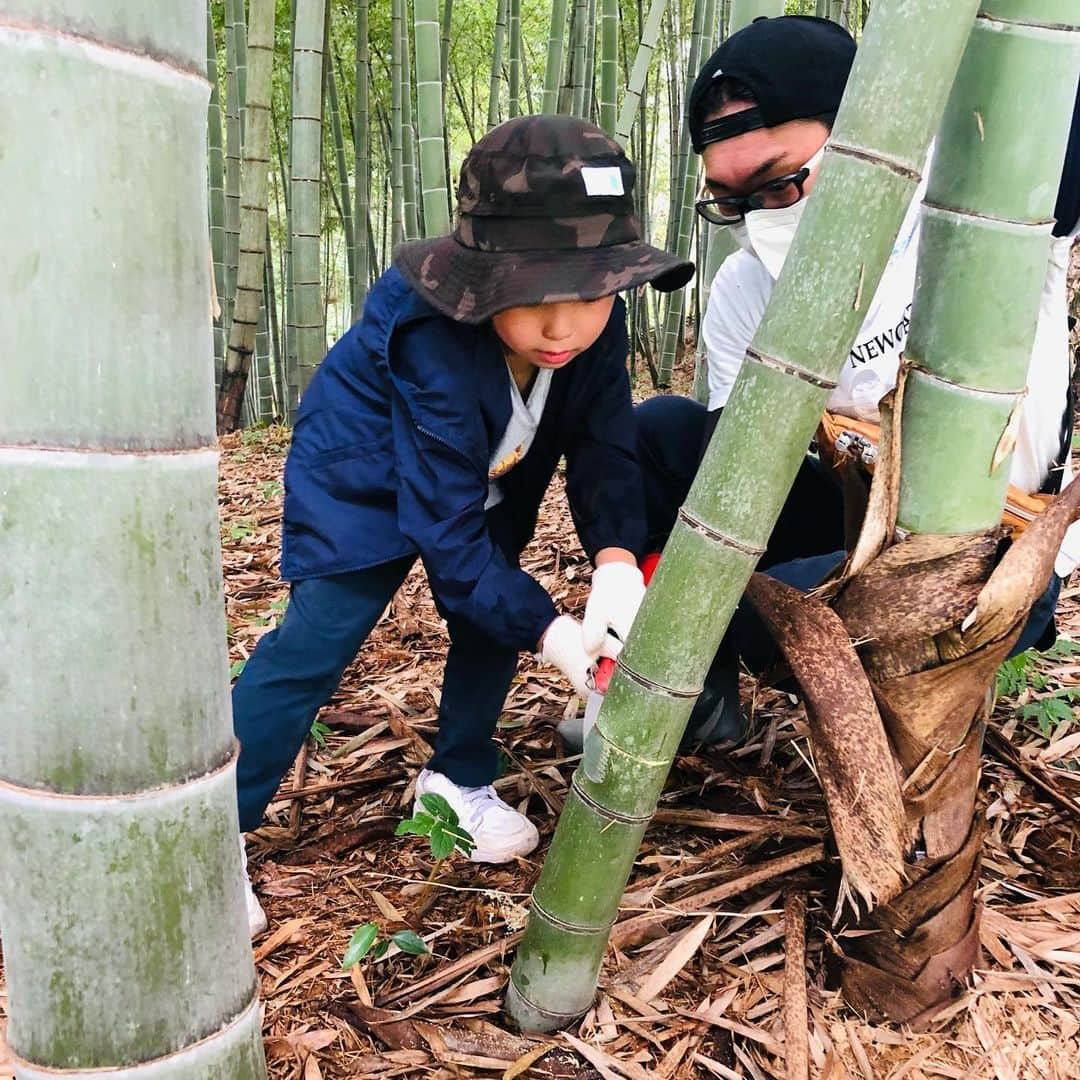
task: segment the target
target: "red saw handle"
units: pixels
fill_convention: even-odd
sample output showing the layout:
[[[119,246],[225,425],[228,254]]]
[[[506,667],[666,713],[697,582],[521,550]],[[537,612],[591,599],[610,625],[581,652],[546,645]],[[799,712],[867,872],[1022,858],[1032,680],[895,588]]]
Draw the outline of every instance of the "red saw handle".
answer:
[[[602,694],[606,693],[616,665],[616,661],[608,657],[602,657],[598,662],[594,681],[596,690]],[[644,583],[648,585],[655,571],[661,556],[659,552],[651,552],[642,557],[638,564],[642,574]]]

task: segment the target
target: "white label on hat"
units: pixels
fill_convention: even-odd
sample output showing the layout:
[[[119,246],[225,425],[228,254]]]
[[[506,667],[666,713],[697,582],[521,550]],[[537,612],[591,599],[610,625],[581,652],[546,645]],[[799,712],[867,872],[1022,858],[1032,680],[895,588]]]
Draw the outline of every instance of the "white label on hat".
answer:
[[[624,192],[621,170],[616,166],[602,167],[596,167],[582,166],[581,171],[588,196],[623,196]]]

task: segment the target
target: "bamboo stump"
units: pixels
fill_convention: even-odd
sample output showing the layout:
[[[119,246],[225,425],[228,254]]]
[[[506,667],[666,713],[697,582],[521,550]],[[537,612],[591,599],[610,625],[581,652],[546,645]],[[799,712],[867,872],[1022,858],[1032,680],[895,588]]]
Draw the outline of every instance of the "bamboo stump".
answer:
[[[832,606],[758,573],[747,593],[773,634],[805,695],[816,760],[843,869],[838,908],[848,902],[857,912],[854,929],[872,932],[847,939],[838,956],[846,1001],[872,1018],[920,1027],[960,992],[979,957],[979,906],[975,903],[984,828],[976,812],[982,745],[995,671],[1009,653],[1049,575],[1065,529],[1080,513],[1080,485],[1074,484],[999,558],[1004,529],[960,537],[912,536],[888,548],[834,588]]]

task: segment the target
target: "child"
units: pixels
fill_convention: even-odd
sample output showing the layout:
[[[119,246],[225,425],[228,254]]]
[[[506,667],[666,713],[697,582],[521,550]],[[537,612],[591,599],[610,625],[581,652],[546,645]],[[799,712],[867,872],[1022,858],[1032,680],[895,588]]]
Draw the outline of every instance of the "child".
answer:
[[[454,235],[403,244],[367,299],[363,318],[332,348],[303,397],[285,470],[282,576],[292,584],[283,624],[262,638],[233,691],[234,726],[239,740],[238,791],[241,831],[254,829],[326,700],[419,555],[450,634],[435,753],[416,781],[416,796],[432,791],[446,798],[476,842],[473,861],[499,863],[530,853],[539,841],[536,827],[494,794],[498,752],[492,738],[521,650],[536,651],[585,695],[590,666],[628,632],[644,589],[636,563],[646,536],[628,380],[624,305],[614,294],[649,282],[666,291],[686,284],[694,266],[643,243],[633,208],[634,167],[616,143],[595,126],[570,117],[530,116],[508,121],[481,138],[463,163]],[[547,592],[518,566],[519,554],[533,533],[540,501],[563,454],[567,459],[567,496],[580,540],[596,567],[583,623],[559,614]],[[249,885],[249,913],[254,933],[266,923]]]

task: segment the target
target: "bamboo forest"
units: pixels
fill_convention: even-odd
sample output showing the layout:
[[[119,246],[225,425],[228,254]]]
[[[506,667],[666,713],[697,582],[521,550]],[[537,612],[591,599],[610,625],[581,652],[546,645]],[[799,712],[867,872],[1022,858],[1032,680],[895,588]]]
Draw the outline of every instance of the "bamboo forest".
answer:
[[[1075,0],[21,0],[0,0],[0,819],[0,1080],[109,1075],[117,1080],[330,1080],[337,1077],[867,1080],[1071,1078],[1080,1064],[1080,507],[1077,360],[1080,338],[1080,29]]]

